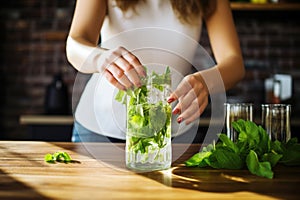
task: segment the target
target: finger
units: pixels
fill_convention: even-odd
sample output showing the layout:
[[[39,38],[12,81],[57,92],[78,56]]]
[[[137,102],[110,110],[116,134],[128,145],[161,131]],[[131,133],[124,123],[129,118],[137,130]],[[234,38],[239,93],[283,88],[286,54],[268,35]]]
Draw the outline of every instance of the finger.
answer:
[[[178,103],[176,105],[173,109],[172,113],[175,114],[180,114],[182,110],[182,103],[181,105],[182,99],[184,97],[180,97],[178,100]]]
[[[133,54],[123,47],[119,47],[115,50],[116,54],[117,54],[122,56],[135,70],[139,76],[144,77],[146,76],[146,73],[144,68],[138,58]]]
[[[105,58],[104,65],[106,68],[108,67],[117,60],[121,57],[120,51],[118,49],[115,49],[108,51],[103,54],[106,54]]]
[[[193,101],[190,105],[189,107],[184,110],[181,110],[181,114],[178,116],[177,121],[180,123],[188,118],[193,115],[195,115],[193,114],[199,111],[199,105],[197,101]]]
[[[181,111],[183,112],[179,115],[177,120],[179,119],[180,122],[184,120],[186,124],[188,124],[195,120],[198,117],[204,112],[204,110],[208,104],[208,99],[206,98],[197,98],[199,99],[195,99],[187,109]]]
[[[122,57],[121,57],[114,62],[122,69],[129,80],[132,84],[138,87],[142,86],[141,85],[141,81],[140,78],[138,74],[132,65],[126,60]]]
[[[194,100],[195,99],[197,98],[197,94],[196,94],[194,89],[192,90],[190,90],[186,95],[182,96],[178,99],[178,103],[174,108],[172,112],[173,114],[177,114],[182,112],[182,110],[185,110]]]
[[[185,120],[186,125],[187,125],[194,121],[198,118],[200,117],[200,116],[204,111],[207,105],[207,103],[203,103],[205,104],[201,104],[201,106],[199,108],[199,112],[196,112],[187,118]]]
[[[128,88],[132,87],[132,83],[130,81],[126,76],[124,73],[124,72],[120,67],[113,63],[107,68],[107,72],[108,70],[115,78],[118,82],[124,86],[126,87],[124,88]]]
[[[196,92],[195,94],[194,90],[190,90],[187,94],[183,96],[179,99],[179,103],[181,108],[181,110],[185,110],[196,98],[197,100]]]
[[[144,68],[137,57],[128,51],[127,52],[123,52],[122,55],[125,60],[127,60],[127,62],[131,64],[137,73],[140,77],[146,77],[146,73]]]
[[[169,98],[166,100],[170,103],[174,101],[179,99],[179,98],[183,96],[187,93],[192,89],[192,87],[186,79],[185,77],[180,83],[175,90],[169,97]]]
[[[140,78],[134,69],[127,71],[124,72],[129,79],[135,86],[140,87],[142,86],[142,82]]]
[[[115,78],[110,72],[106,70],[105,72],[104,70],[104,74],[106,78],[109,82],[120,90],[126,90],[126,87],[119,83],[117,79],[115,79]]]

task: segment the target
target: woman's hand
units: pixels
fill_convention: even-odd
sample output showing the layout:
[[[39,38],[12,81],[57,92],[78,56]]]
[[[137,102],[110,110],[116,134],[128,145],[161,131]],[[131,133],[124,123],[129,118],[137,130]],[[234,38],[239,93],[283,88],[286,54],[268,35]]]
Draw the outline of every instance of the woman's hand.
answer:
[[[105,71],[104,69],[104,74],[107,79],[110,83],[116,87],[121,90],[125,90],[130,88],[134,86],[139,87],[142,85],[140,77],[145,77],[146,73],[142,65],[136,56],[123,47],[118,47],[118,48],[105,51],[101,56],[102,64],[101,69],[104,65]]]
[[[177,122],[180,123],[184,120],[187,125],[199,117],[203,112],[208,104],[208,97],[209,93],[203,78],[202,77],[199,72],[193,74],[186,76],[181,82],[176,89],[170,96],[168,99],[168,102],[171,103],[178,100],[177,104],[174,108],[172,112],[174,114],[179,114],[177,118]]]

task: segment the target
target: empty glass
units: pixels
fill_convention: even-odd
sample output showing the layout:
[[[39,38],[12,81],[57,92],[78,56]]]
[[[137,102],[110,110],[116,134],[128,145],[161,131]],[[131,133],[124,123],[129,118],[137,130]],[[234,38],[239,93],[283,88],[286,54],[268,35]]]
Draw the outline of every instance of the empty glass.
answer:
[[[262,125],[269,135],[272,141],[277,140],[284,142],[287,142],[291,137],[290,125],[291,105],[285,104],[263,104],[262,107]]]
[[[253,121],[253,104],[251,103],[226,103],[224,104],[225,108],[225,125],[224,130],[228,137],[233,141],[237,141],[238,137],[238,133],[233,129],[232,124],[233,121],[237,121],[238,119],[242,119],[248,121]]]

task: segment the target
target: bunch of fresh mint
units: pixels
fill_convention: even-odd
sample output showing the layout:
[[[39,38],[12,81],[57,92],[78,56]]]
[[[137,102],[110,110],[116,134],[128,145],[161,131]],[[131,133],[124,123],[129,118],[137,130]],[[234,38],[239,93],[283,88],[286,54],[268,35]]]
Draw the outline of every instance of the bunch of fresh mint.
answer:
[[[194,155],[185,162],[185,165],[190,167],[194,166],[201,167],[206,167],[208,166],[219,169],[242,169],[246,166],[252,174],[272,179],[274,175],[272,169],[278,162],[288,166],[300,165],[300,145],[297,140],[297,138],[291,138],[288,142],[272,141],[270,140],[268,135],[264,129],[253,122],[240,119],[232,123],[233,128],[237,131],[239,136],[238,141],[234,142],[229,139],[226,134],[219,134],[219,141],[215,144],[210,144]]]
[[[171,122],[171,106],[167,103],[162,101],[162,98],[156,102],[151,100],[151,93],[152,87],[161,93],[166,89],[165,86],[171,84],[171,72],[169,67],[166,67],[165,73],[158,74],[154,71],[149,75],[142,79],[143,84],[141,87],[129,89],[127,91],[119,90],[115,97],[115,100],[126,105],[127,105],[127,131],[128,149],[136,153],[148,154],[149,147],[154,145],[161,149],[167,145],[165,138],[171,138],[171,132],[170,126]],[[159,99],[156,93],[154,97]],[[147,71],[146,66],[144,71]]]

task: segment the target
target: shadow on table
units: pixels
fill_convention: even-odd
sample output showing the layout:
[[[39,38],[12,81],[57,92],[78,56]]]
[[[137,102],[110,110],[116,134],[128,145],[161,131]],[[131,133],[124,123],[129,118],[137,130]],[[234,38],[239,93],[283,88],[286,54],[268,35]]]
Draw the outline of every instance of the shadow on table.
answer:
[[[283,199],[298,199],[300,180],[299,172],[295,174],[290,174],[284,173],[284,175],[280,173],[285,167],[274,171],[279,175],[273,179],[269,179],[253,175],[247,170],[218,170],[210,168],[189,168],[182,165],[178,165],[168,170],[151,172],[140,174],[143,176],[152,179],[165,185],[171,187],[187,189],[208,192],[221,193],[246,192],[251,192]]]
[[[0,199],[6,199],[4,200],[15,199],[45,199],[43,200],[48,199],[47,197],[37,192],[36,190],[29,186],[17,180],[13,177],[8,174],[4,171],[0,169]],[[21,158],[28,159],[20,154],[13,152],[8,149],[0,147],[1,152],[2,151],[6,153],[3,154],[12,154],[17,158]],[[36,166],[39,163],[33,160],[30,162],[34,162]],[[1,163],[4,165],[5,167],[5,163]]]
[[[0,177],[1,181],[0,188],[0,199],[10,200],[11,199],[33,199],[37,200],[40,199],[44,199],[42,200],[48,199],[47,197],[42,195],[32,188],[28,186],[8,175],[4,172],[1,169],[0,171]]]

